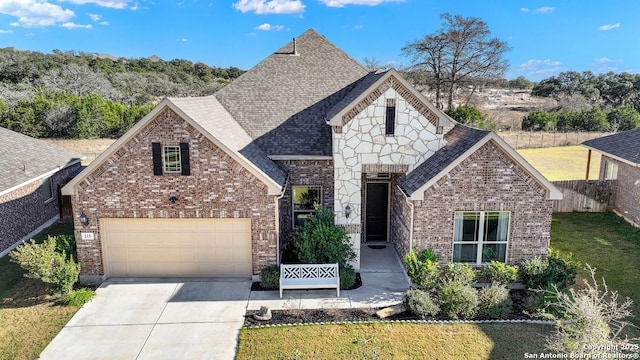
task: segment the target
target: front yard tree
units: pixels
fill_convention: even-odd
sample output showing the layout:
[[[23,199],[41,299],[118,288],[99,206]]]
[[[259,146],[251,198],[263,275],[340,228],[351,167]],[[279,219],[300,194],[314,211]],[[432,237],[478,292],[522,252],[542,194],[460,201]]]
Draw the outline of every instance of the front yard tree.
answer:
[[[479,18],[475,17],[466,18],[459,15],[454,16],[448,13],[444,13],[440,16],[443,21],[441,28],[419,40],[405,45],[402,50],[405,54],[411,56],[413,62],[412,67],[417,70],[429,71],[433,73],[430,83],[436,95],[436,103],[440,108],[441,104],[440,96],[442,91],[446,91],[447,101],[447,109],[451,109],[453,104],[453,96],[456,88],[468,85],[477,79],[490,80],[497,80],[502,78],[508,66],[508,62],[504,58],[504,54],[510,50],[506,42],[490,37],[491,33],[487,24]]]

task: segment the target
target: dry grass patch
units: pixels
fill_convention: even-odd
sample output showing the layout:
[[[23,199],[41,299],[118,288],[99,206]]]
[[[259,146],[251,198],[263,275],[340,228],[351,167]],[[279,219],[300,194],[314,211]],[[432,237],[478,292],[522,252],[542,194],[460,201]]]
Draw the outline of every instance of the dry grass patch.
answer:
[[[341,358],[378,359],[504,359],[523,358],[525,353],[538,353],[544,350],[545,338],[554,327],[534,324],[419,324],[397,323],[371,323],[366,324],[332,325],[315,325],[243,329],[240,334],[237,359],[336,359]]]
[[[82,163],[83,165],[87,165],[108,148],[112,143],[116,141],[115,139],[41,139],[47,142],[58,146],[84,154],[87,158]]]
[[[566,180],[578,180],[585,179],[588,151],[585,147],[579,146],[568,146],[564,147],[559,147],[532,149],[522,149],[518,151],[530,164],[544,175],[549,181]],[[601,157],[600,153],[592,152],[590,168],[590,179],[597,179],[599,175],[600,163]]]

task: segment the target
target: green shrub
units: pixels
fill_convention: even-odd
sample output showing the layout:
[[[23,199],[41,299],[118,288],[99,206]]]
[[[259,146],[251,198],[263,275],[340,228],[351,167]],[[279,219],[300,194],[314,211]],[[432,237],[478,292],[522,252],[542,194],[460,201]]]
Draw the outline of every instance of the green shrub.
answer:
[[[511,266],[504,263],[495,261],[491,261],[491,263],[484,268],[481,272],[481,276],[489,282],[496,282],[500,284],[508,284],[516,282],[518,279],[518,266]]]
[[[519,269],[521,278],[527,287],[531,289],[546,289],[551,285],[555,285],[561,291],[565,290],[575,283],[575,278],[580,266],[579,262],[572,260],[572,254],[562,255],[560,252],[550,249],[548,257],[545,261],[538,257],[526,260]]]
[[[440,308],[442,313],[447,317],[454,320],[461,319],[469,319],[474,317],[477,311],[478,305],[478,295],[476,290],[470,286],[461,283],[456,281],[445,280],[441,285],[439,290],[438,297],[440,301]]]
[[[512,302],[509,296],[509,291],[504,285],[493,282],[491,286],[481,289],[478,294],[479,305],[478,306],[478,317],[486,319],[504,319],[509,313],[511,308]]]
[[[65,235],[58,235],[55,237],[56,241],[56,251],[60,253],[65,255],[65,257],[70,256],[74,259],[76,259],[76,248],[75,239],[73,236]]]
[[[352,267],[347,265],[348,266],[340,266],[339,270],[340,284],[340,289],[348,289],[352,288],[355,284],[356,280],[356,272]]]
[[[345,265],[356,257],[348,235],[343,227],[336,226],[334,222],[334,214],[327,209],[320,207],[316,207],[315,213],[306,220],[303,225],[298,228],[294,237],[292,244],[297,257],[301,262],[310,264],[337,263],[340,265]]]
[[[411,289],[406,291],[403,302],[406,309],[423,320],[431,316],[433,316],[439,313],[440,309],[436,301],[434,301],[429,293],[425,291],[417,289]]]
[[[10,253],[11,260],[21,266],[25,271],[25,277],[39,279],[46,283],[50,284],[50,290],[52,293],[65,295],[71,292],[73,284],[77,281],[80,269],[80,266],[74,262],[71,257],[67,261],[67,256],[56,251],[56,237],[50,237],[41,244],[37,244],[32,240],[19,246]]]
[[[472,285],[475,281],[476,275],[476,271],[469,264],[463,263],[448,263],[443,270],[442,277],[442,281],[447,282],[454,282],[459,283],[464,286]]]
[[[65,304],[75,306],[80,306],[90,301],[95,295],[95,291],[85,288],[73,291],[65,295],[64,300],[63,300]]]
[[[263,288],[270,289],[278,289],[279,287],[280,267],[277,265],[270,265],[262,269],[260,273],[260,284]]]
[[[433,252],[428,250],[424,250],[420,257],[413,251],[412,251],[404,257],[403,261],[407,270],[408,275],[414,284],[427,291],[431,291],[435,289],[439,280],[440,272],[439,264]]]

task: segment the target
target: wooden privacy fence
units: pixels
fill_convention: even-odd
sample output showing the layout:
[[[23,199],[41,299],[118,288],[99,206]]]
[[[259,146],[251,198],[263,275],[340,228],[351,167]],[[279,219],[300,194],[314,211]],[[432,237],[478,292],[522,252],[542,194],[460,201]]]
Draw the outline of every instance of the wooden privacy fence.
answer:
[[[564,181],[555,181],[551,182],[563,193],[563,200],[553,200],[553,212],[606,212],[612,210],[615,196],[615,188],[614,184],[615,180],[566,180]]]

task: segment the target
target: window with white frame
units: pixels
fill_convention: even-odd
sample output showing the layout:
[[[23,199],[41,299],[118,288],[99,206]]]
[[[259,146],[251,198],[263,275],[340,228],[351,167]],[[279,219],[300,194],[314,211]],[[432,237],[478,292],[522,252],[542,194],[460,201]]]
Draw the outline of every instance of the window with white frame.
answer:
[[[618,165],[619,164],[606,160],[604,163],[604,179],[607,180],[613,180],[617,179]]]
[[[164,173],[178,173],[182,171],[181,166],[181,155],[179,146],[164,146],[163,151],[163,155]]]
[[[293,200],[293,226],[294,228],[303,224],[309,217],[315,213],[315,206],[321,206],[321,196],[322,190],[321,186],[313,185],[295,185],[292,186]]]
[[[53,184],[52,179],[53,178],[50,177],[43,179],[42,186],[41,186],[43,197],[45,202],[51,201],[52,200],[54,195],[53,190]]]
[[[494,212],[482,212],[456,212],[454,219],[453,261],[478,264],[487,263],[493,260],[503,262],[505,262],[509,229],[509,223],[510,213],[502,211]]]

